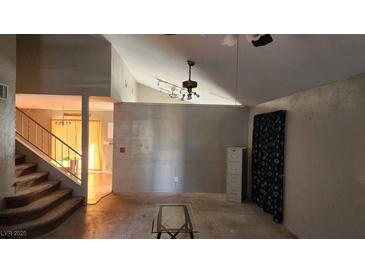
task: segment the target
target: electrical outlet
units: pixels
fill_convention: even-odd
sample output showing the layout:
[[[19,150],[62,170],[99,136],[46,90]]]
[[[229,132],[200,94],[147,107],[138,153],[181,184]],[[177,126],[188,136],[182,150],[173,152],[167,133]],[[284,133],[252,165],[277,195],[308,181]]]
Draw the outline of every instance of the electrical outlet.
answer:
[[[174,177],[174,183],[178,183],[179,181],[179,177]]]

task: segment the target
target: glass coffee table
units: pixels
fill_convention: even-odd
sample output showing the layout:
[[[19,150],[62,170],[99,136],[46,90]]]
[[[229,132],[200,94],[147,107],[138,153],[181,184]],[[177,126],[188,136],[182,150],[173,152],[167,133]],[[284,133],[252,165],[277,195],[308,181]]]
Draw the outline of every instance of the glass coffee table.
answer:
[[[157,234],[157,239],[161,238],[162,234],[168,234],[170,237],[170,239],[176,239],[178,235],[184,236],[188,236],[192,239],[194,239],[194,234],[199,232],[194,222],[192,213],[191,204],[159,204],[156,208],[157,216],[152,223],[152,233]]]

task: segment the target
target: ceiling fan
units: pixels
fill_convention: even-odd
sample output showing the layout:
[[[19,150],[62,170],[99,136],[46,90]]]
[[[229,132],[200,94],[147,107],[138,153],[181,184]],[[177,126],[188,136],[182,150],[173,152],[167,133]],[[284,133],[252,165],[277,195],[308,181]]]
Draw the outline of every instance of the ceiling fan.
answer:
[[[195,65],[195,62],[190,60],[188,60],[187,63],[189,67],[189,79],[185,81],[181,84],[184,86],[182,87],[187,89],[187,93],[183,94],[182,99],[183,101],[186,96],[187,100],[191,100],[193,95],[195,95],[198,99],[200,96],[197,92],[193,92],[193,88],[197,88],[198,84],[196,81],[191,80],[191,67]]]
[[[221,43],[222,45],[231,46],[236,46],[236,63],[235,84],[235,104],[239,103],[238,102],[238,84],[239,62],[239,49],[240,35],[236,34],[228,34],[224,36],[224,37]],[[200,96],[197,92],[193,92],[193,88],[197,88],[198,84],[196,81],[191,80],[191,67],[195,65],[195,61],[188,60],[187,62],[189,66],[189,79],[183,82],[180,91],[181,99],[182,101],[187,100],[191,100],[195,95],[198,99]],[[246,34],[246,40],[252,43],[253,47],[259,47],[264,46],[274,41],[270,34]],[[170,36],[177,35],[175,34],[164,34]],[[174,91],[171,92],[174,94]]]
[[[157,82],[157,85],[162,92],[168,93],[169,97],[173,99],[179,99],[182,101],[189,100],[193,99],[193,96],[200,97],[198,93],[193,91],[194,88],[197,88],[198,84],[196,81],[191,80],[191,67],[195,65],[195,61],[188,60],[187,63],[189,67],[189,79],[183,82],[182,81],[182,86],[180,86],[159,78],[156,78]]]

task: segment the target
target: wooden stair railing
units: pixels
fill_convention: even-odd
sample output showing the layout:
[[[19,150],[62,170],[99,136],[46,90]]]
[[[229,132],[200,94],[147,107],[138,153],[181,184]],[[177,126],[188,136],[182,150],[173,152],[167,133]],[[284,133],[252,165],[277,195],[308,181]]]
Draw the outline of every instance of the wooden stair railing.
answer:
[[[74,177],[79,181],[81,181],[81,170],[79,167],[82,160],[82,155],[73,148],[51,132],[19,108],[16,108],[16,134],[33,147],[47,156],[55,164],[62,168],[67,173]]]

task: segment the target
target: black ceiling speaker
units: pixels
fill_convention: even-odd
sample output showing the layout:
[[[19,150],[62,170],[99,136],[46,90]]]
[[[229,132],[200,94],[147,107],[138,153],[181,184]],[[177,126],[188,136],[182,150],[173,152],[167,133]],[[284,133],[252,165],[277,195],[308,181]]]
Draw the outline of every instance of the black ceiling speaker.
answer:
[[[188,100],[192,99],[192,96],[193,94],[198,97],[200,96],[195,92],[192,92],[192,89],[197,87],[198,85],[199,84],[195,81],[191,80],[191,67],[195,65],[195,62],[190,60],[187,61],[187,62],[189,66],[189,80],[182,82],[183,88],[186,88],[188,92],[187,97]]]

